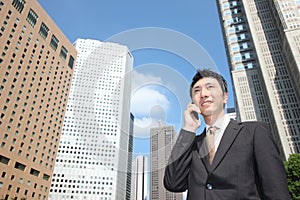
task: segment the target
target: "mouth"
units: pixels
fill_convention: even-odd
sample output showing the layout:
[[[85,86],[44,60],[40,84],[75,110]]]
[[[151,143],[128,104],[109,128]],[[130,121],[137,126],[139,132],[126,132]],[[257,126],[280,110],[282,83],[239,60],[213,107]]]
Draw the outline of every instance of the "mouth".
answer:
[[[201,106],[204,106],[209,105],[213,102],[211,101],[205,101],[201,103]]]

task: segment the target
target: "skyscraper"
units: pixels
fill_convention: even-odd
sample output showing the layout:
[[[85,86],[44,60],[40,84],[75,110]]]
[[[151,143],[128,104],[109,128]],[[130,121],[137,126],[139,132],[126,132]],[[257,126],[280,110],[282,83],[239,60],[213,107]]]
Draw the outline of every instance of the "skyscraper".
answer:
[[[226,111],[225,115],[227,115],[230,119],[234,119],[235,120],[236,119],[236,115],[235,108],[227,108]]]
[[[99,200],[104,199],[125,199],[128,173],[128,167],[131,166],[130,151],[130,135],[132,135],[133,119],[130,113],[131,80],[130,73],[132,69],[133,62],[133,58],[127,47],[119,44],[87,39],[77,39],[74,44],[78,53],[69,99],[60,142],[58,152],[49,198],[54,200],[61,199],[95,199]]]
[[[131,200],[146,200],[148,193],[148,159],[146,156],[138,155],[133,162],[132,173],[132,185]]]
[[[125,199],[128,200],[133,199],[131,198],[132,194],[132,161],[133,151],[134,145],[133,147],[133,142],[134,136],[133,138],[134,124],[134,117],[132,113],[130,113],[131,120],[130,121],[129,134],[128,151],[127,171],[126,184],[126,194]]]
[[[36,0],[27,1],[21,0],[0,1],[0,20],[1,24],[0,37],[0,141],[0,199],[48,199],[49,190],[62,128],[74,67],[74,61],[76,57],[76,50],[39,4]]]
[[[238,118],[243,121],[258,120],[268,122],[271,127],[274,138],[280,149],[282,157],[286,160],[291,153],[300,153],[300,76],[299,72],[300,60],[300,15],[299,10],[300,2],[296,0],[262,0],[258,1],[252,0],[219,0],[217,3],[221,25],[223,30],[224,40],[228,57],[228,61],[235,93],[235,98]]]
[[[173,145],[176,140],[176,134],[175,130],[173,126],[165,126],[161,123],[158,127],[150,129],[150,200],[159,200],[163,199],[170,200],[182,200],[182,193],[174,193],[170,192],[165,189],[163,184],[164,170],[168,162],[172,149]]]

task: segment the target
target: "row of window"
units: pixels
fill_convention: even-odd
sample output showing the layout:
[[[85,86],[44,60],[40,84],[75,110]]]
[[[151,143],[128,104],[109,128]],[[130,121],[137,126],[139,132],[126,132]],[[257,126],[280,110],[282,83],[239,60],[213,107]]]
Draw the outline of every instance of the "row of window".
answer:
[[[25,171],[26,165],[22,164],[23,163],[16,162],[14,166],[14,168],[22,171]],[[0,163],[7,165],[9,164],[10,160],[10,158],[8,158],[2,155],[0,155]],[[32,175],[36,176],[37,178],[40,174],[40,171],[37,170],[33,168],[31,168],[29,173]],[[47,181],[49,180],[50,176],[44,173],[43,174],[43,179]]]
[[[38,16],[34,10],[32,9],[30,9],[27,15],[26,20],[34,29],[35,27],[35,26],[38,20]],[[49,30],[48,26],[43,22],[42,22],[38,33],[39,33],[41,37],[42,37],[45,41],[48,36]],[[24,1],[26,0],[13,0],[12,4],[21,14],[23,10],[26,2]],[[56,51],[58,47],[59,41],[55,35],[53,34],[50,41],[50,45],[53,50]],[[63,46],[62,45],[60,53],[60,57],[64,60],[66,60],[68,54],[68,50]],[[74,65],[74,58],[71,54],[68,62],[68,66],[72,69]]]

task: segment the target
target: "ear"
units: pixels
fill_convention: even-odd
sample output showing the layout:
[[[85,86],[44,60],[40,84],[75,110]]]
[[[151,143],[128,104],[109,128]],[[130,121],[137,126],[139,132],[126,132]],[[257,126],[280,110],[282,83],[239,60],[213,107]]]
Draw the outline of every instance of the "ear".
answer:
[[[225,92],[223,95],[223,101],[224,105],[227,104],[228,100],[228,92]]]

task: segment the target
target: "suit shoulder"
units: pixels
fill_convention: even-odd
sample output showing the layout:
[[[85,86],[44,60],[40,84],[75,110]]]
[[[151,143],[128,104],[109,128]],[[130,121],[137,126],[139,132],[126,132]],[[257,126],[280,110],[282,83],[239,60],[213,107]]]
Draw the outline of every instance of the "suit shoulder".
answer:
[[[268,123],[260,121],[249,121],[245,122],[240,122],[240,125],[244,128],[250,132],[256,133],[257,132],[261,133],[262,132],[266,132],[270,133],[270,127]]]
[[[265,122],[259,121],[246,121],[242,122],[235,120],[231,120],[230,122],[231,124],[245,128],[249,130],[255,130],[255,129],[260,127],[269,128],[269,124]]]
[[[252,127],[263,126],[267,126],[269,125],[265,122],[259,121],[247,121],[243,122],[240,122],[240,124],[248,127]]]

